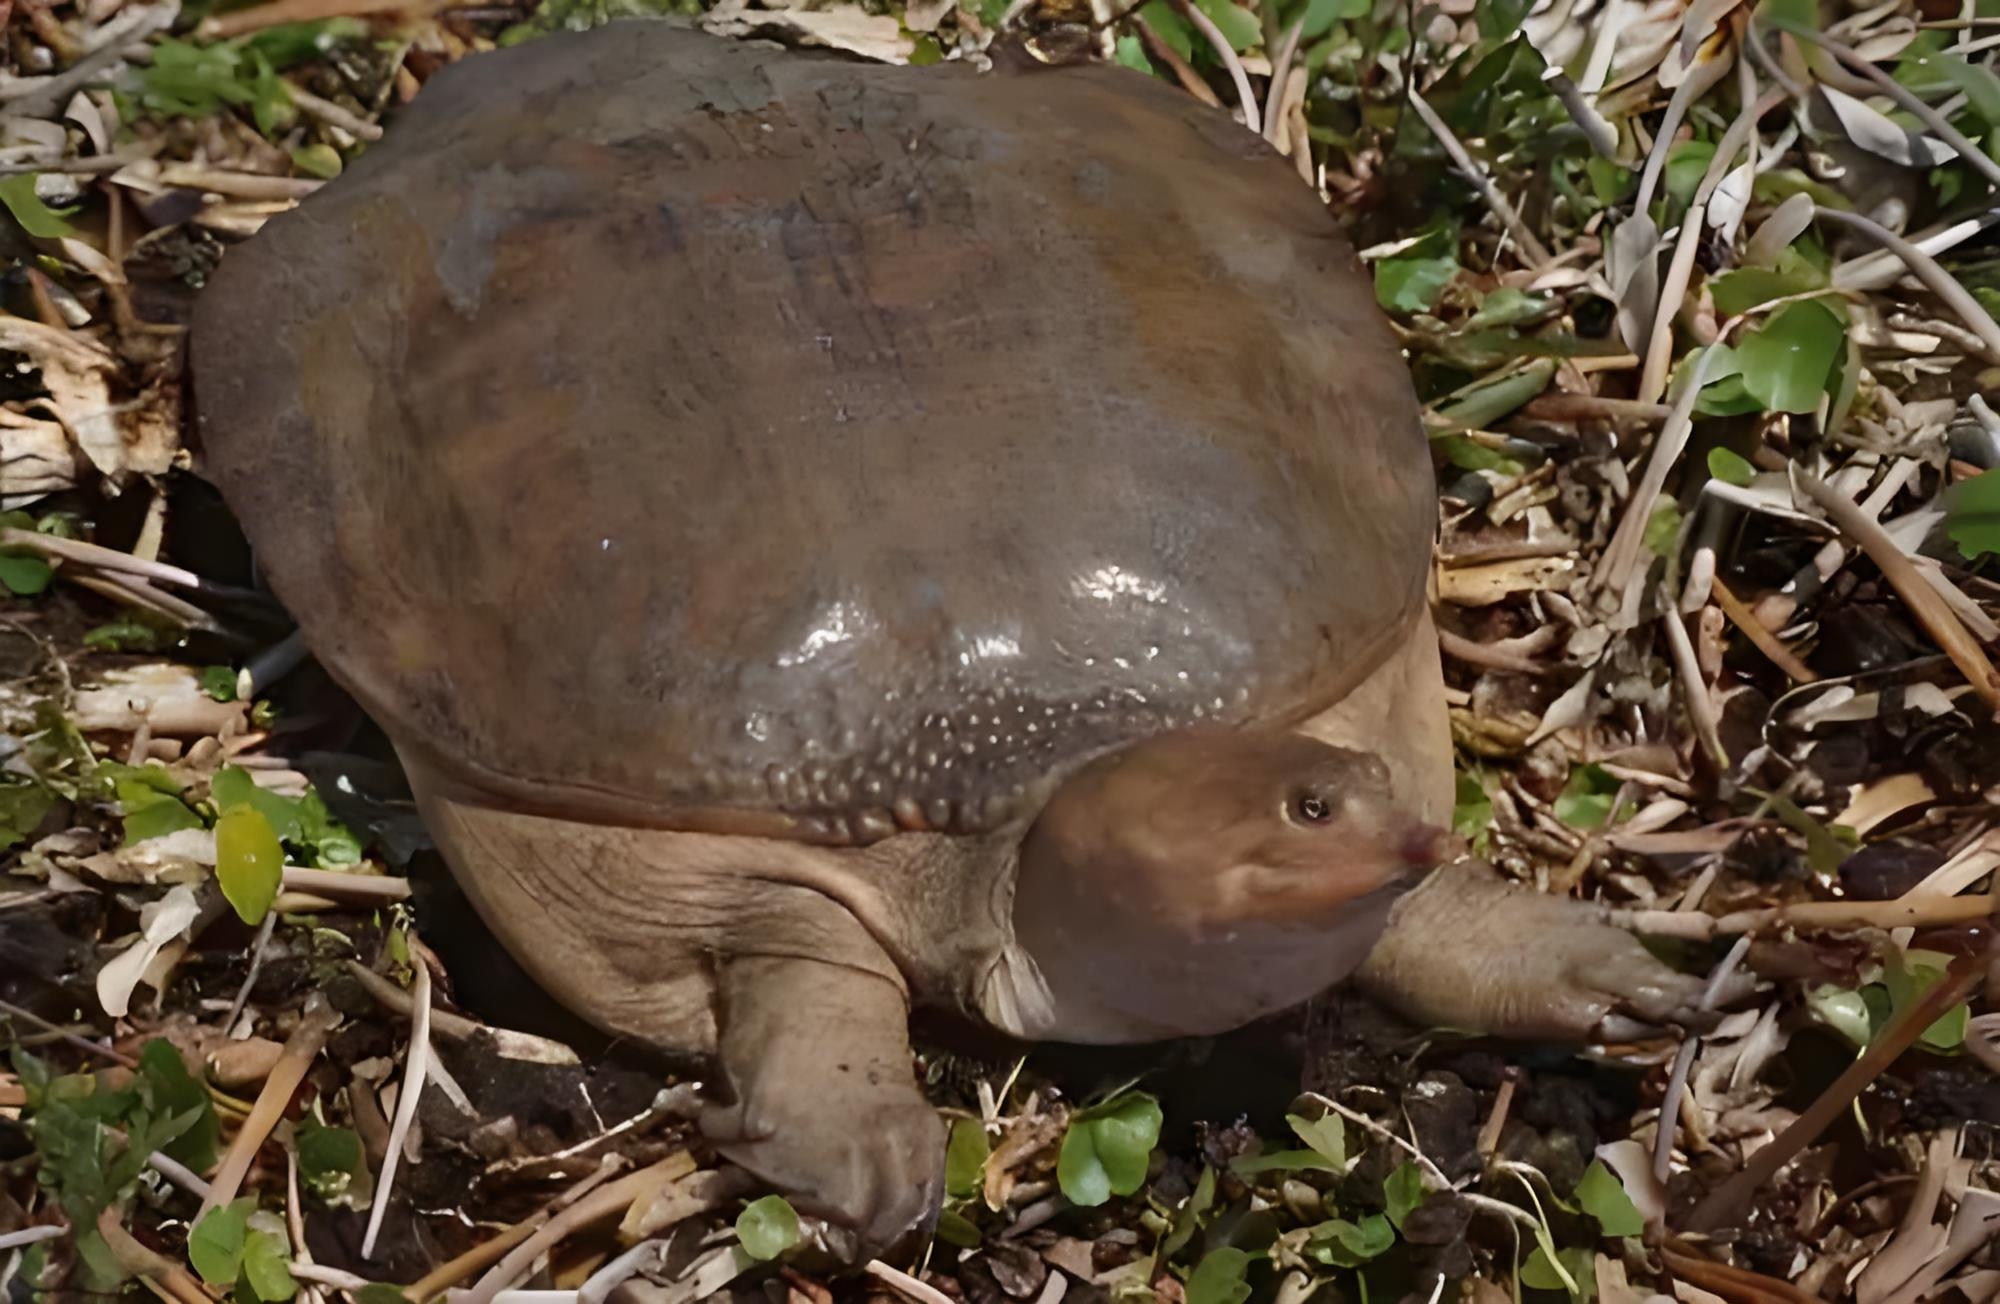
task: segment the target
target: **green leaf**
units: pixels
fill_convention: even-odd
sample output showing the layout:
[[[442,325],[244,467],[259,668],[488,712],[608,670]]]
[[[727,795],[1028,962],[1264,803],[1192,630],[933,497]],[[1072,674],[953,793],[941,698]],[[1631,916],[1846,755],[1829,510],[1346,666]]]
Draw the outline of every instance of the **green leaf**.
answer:
[[[408,1296],[399,1288],[393,1285],[377,1283],[370,1283],[355,1294],[356,1304],[409,1304]]]
[[[2000,467],[1957,482],[1950,487],[1945,496],[1947,533],[1965,558],[1974,562],[1986,554],[2000,554]]]
[[[260,132],[267,137],[274,137],[291,128],[297,121],[297,112],[289,87],[261,53],[254,53],[250,61],[252,69],[250,78],[252,114]]]
[[[121,801],[127,800],[127,784],[131,785],[130,792],[135,796],[140,788],[178,798],[183,790],[181,782],[162,764],[151,762],[135,765],[126,765],[115,762],[100,762],[92,772],[92,776],[107,793],[118,795]]]
[[[1384,1181],[1385,1213],[1391,1225],[1398,1231],[1402,1230],[1405,1219],[1425,1202],[1429,1194],[1420,1167],[1413,1161],[1405,1161],[1392,1171]]]
[[[1532,1185],[1522,1176],[1521,1181],[1535,1207],[1536,1219],[1533,1230],[1538,1247],[1520,1274],[1521,1280],[1539,1289],[1559,1289],[1568,1291],[1574,1295],[1580,1292],[1579,1285],[1573,1276],[1568,1274],[1554,1241],[1552,1231]],[[1539,1281],[1549,1281],[1552,1285],[1536,1286]]]
[[[1683,515],[1674,499],[1662,494],[1656,502],[1643,535],[1643,544],[1658,557],[1670,557],[1680,534]]]
[[[1191,58],[1193,53],[1193,32],[1187,22],[1167,0],[1150,0],[1139,10],[1139,19],[1166,45],[1185,60]]]
[[[0,551],[0,584],[16,596],[27,597],[36,596],[47,589],[52,580],[53,570],[41,557],[17,550]]]
[[[10,1048],[9,1062],[24,1092],[27,1108],[32,1112],[38,1112],[44,1108],[48,1089],[55,1076],[48,1062],[17,1045]]]
[[[1374,275],[1376,296],[1380,306],[1391,311],[1406,313],[1428,311],[1457,273],[1459,266],[1455,253],[1432,255],[1409,253],[1382,259],[1376,263]]]
[[[0,849],[5,849],[25,840],[36,831],[57,801],[57,794],[39,782],[29,780],[0,785]]]
[[[1214,23],[1234,50],[1239,53],[1258,43],[1262,37],[1262,26],[1254,14],[1229,0],[1194,0],[1195,6]]]
[[[1937,53],[1926,56],[1923,61],[1925,68],[1941,75],[1965,93],[1974,112],[1990,127],[2000,127],[2000,79],[1985,64],[1976,64],[1946,53]]]
[[[792,1206],[781,1196],[767,1195],[746,1205],[736,1220],[736,1231],[744,1249],[754,1260],[767,1261],[775,1259],[799,1243],[801,1234],[798,1217]]]
[[[1535,320],[1546,314],[1554,303],[1548,296],[1532,294],[1514,287],[1503,286],[1485,294],[1479,308],[1466,323],[1465,330],[1501,328]]]
[[[1552,358],[1539,358],[1498,378],[1472,387],[1438,408],[1436,415],[1440,420],[1460,428],[1483,429],[1509,415],[1547,389],[1558,363]]]
[[[954,1209],[948,1207],[940,1210],[936,1231],[937,1238],[947,1244],[964,1249],[974,1248],[982,1243],[983,1237],[977,1224]]]
[[[1566,824],[1579,829],[1595,829],[1604,825],[1612,816],[1612,802],[1620,785],[1619,781],[1597,765],[1589,764],[1573,767],[1565,786],[1552,805],[1555,815]]]
[[[1856,1049],[1865,1048],[1873,1038],[1872,1022],[1867,1002],[1860,991],[1840,988],[1830,984],[1823,984],[1808,991],[1806,999],[1807,1009],[1813,1016],[1852,1042]]]
[[[1221,1246],[1209,1252],[1190,1274],[1184,1288],[1185,1304],[1244,1304],[1251,1292],[1247,1277],[1250,1255],[1244,1250],[1231,1246]]]
[[[1624,200],[1636,187],[1637,177],[1633,171],[1613,161],[1594,154],[1585,163],[1586,174],[1590,182],[1593,196],[1600,204],[1608,206]]]
[[[1588,1249],[1567,1249],[1559,1251],[1552,1259],[1546,1247],[1538,1246],[1519,1272],[1521,1283],[1534,1289],[1568,1291],[1574,1300],[1582,1301],[1594,1298],[1596,1292],[1594,1256]]]
[[[329,19],[284,24],[265,29],[243,39],[238,44],[243,50],[260,55],[279,71],[301,63],[322,58],[341,45],[367,36],[369,28],[361,21],[347,16]]]
[[[73,229],[58,211],[49,207],[38,195],[36,189],[37,173],[22,173],[0,179],[0,206],[4,206],[22,230],[32,237],[43,239],[56,239],[73,234]]]
[[[89,1227],[104,1209],[125,1198],[136,1185],[152,1151],[165,1149],[199,1122],[199,1111],[172,1112],[153,1076],[141,1071],[120,1087],[93,1073],[53,1075],[44,1063],[18,1050],[11,1058],[28,1099],[25,1120],[37,1154],[39,1183],[49,1190],[73,1227]],[[113,1128],[123,1130],[124,1140],[114,1139]]]
[[[249,1216],[256,1208],[255,1197],[242,1197],[227,1205],[214,1208],[198,1223],[188,1238],[189,1260],[205,1282],[216,1287],[234,1287],[241,1271]]]
[[[211,780],[210,797],[219,814],[246,805],[262,814],[283,843],[311,853],[316,864],[323,868],[342,868],[360,863],[361,843],[342,825],[332,818],[318,792],[309,789],[301,798],[291,798],[257,785],[246,770],[228,765]]]
[[[215,828],[217,864],[216,875],[224,897],[246,924],[259,925],[279,892],[284,864],[283,847],[265,816],[252,805],[238,805],[226,811],[218,819]]]
[[[1533,5],[1533,0],[1478,0],[1475,6],[1475,21],[1480,35],[1487,40],[1505,40],[1516,33]]]
[[[1322,1262],[1337,1267],[1356,1268],[1378,1257],[1395,1243],[1395,1230],[1385,1216],[1374,1213],[1357,1222],[1335,1219],[1317,1225],[1311,1231],[1309,1253]]]
[[[1143,1184],[1152,1150],[1157,1143],[1163,1116],[1157,1100],[1147,1093],[1131,1092],[1072,1116],[1058,1155],[1058,1183],[1064,1195],[1074,1204],[1089,1208],[1103,1203],[1113,1195],[1131,1195]]]
[[[1771,412],[1810,413],[1816,409],[1846,339],[1845,327],[1832,311],[1818,301],[1799,301],[1779,309],[1756,331],[1747,335],[1735,350],[1741,363],[1744,388]]]
[[[1930,989],[1945,978],[1951,958],[1941,953],[1912,948],[1902,953],[1885,966],[1883,981],[1889,992],[1893,1019],[1918,1003]],[[1969,1023],[1969,1008],[1962,1003],[1943,1014],[1927,1028],[1919,1039],[1925,1044],[1939,1050],[1951,1050],[1963,1045]]]
[[[236,766],[223,766],[210,781],[210,798],[218,814],[225,815],[239,809],[253,809],[263,816],[279,840],[297,843],[303,839],[303,825],[297,801],[257,785],[248,771]]]
[[[124,845],[129,846],[177,831],[203,827],[200,817],[179,799],[177,788],[162,766],[123,767],[135,773],[116,778],[114,789],[124,816]],[[145,771],[151,771],[165,779],[168,789],[164,791]]]
[[[1852,832],[1837,825],[1829,828],[1784,795],[1745,788],[1745,792],[1767,803],[1780,820],[1804,838],[1807,844],[1807,865],[1820,878],[1831,878],[1845,859],[1858,845],[1858,839]]]
[[[1646,1223],[1617,1176],[1602,1160],[1593,1159],[1577,1185],[1575,1194],[1581,1208],[1598,1222],[1606,1236],[1638,1236],[1644,1233]]]
[[[961,1119],[954,1123],[949,1139],[946,1158],[946,1192],[952,1197],[963,1198],[975,1195],[981,1190],[985,1165],[990,1155],[990,1143],[983,1124],[978,1119]]]
[[[1794,30],[1817,31],[1819,27],[1819,15],[1816,0],[1760,0],[1753,12],[1756,25]]]
[[[1345,1171],[1347,1163],[1343,1125],[1338,1115],[1329,1113],[1316,1120],[1308,1120],[1298,1115],[1288,1115],[1286,1121],[1295,1133],[1313,1150],[1333,1165],[1336,1171]]]
[[[200,672],[199,681],[205,694],[217,702],[231,702],[236,700],[237,694],[238,673],[234,668],[224,665],[205,666]]]
[[[1708,453],[1707,464],[1711,477],[1737,487],[1746,487],[1754,482],[1757,472],[1755,466],[1749,461],[1725,446],[1716,444]]]
[[[1131,35],[1120,35],[1115,41],[1114,63],[1144,73],[1158,75],[1145,51],[1144,43],[1139,37]]]
[[[48,1242],[38,1242],[26,1248],[20,1260],[19,1279],[35,1294],[44,1294],[60,1283],[49,1271],[47,1254]]]
[[[249,1233],[243,1248],[242,1261],[242,1279],[256,1299],[265,1304],[277,1304],[292,1299],[297,1293],[297,1283],[289,1272],[287,1247],[281,1235],[270,1231],[254,1230]]]
[[[1761,412],[1764,406],[1745,389],[1742,362],[1736,350],[1729,345],[1717,343],[1704,352],[1714,354],[1714,361],[1709,364],[1705,383],[1695,403],[1695,415],[1706,417],[1737,415]],[[1675,366],[1675,383],[1679,384],[1697,363],[1704,351],[1694,350],[1685,355]]]
[[[363,1147],[357,1134],[347,1129],[327,1126],[309,1112],[302,1121],[297,1134],[296,1146],[300,1175],[305,1184],[323,1200],[331,1201],[349,1190],[357,1176],[365,1176]]]
[[[333,819],[317,791],[310,790],[297,802],[303,843],[313,849],[316,864],[321,868],[343,868],[359,864],[363,856],[360,841],[343,825]]]
[[[1459,433],[1449,433],[1434,437],[1452,465],[1467,471],[1491,470],[1503,475],[1518,475],[1522,469],[1520,464],[1499,451]]]
[[[1161,1262],[1170,1261],[1186,1246],[1200,1226],[1202,1220],[1213,1204],[1216,1192],[1216,1177],[1214,1168],[1204,1166],[1194,1190],[1176,1213],[1166,1236],[1161,1240],[1158,1253]]]
[[[93,1226],[75,1236],[73,1242],[79,1262],[83,1270],[81,1276],[85,1294],[112,1295],[131,1279],[131,1275],[117,1260],[99,1231]]]
[[[1493,803],[1488,793],[1477,777],[1461,770],[1456,776],[1452,828],[1455,833],[1474,842],[1476,848],[1487,838],[1494,816]]]
[[[198,46],[170,37],[154,46],[152,61],[140,73],[140,102],[147,112],[164,116],[206,117],[227,104],[247,103],[253,93],[238,81],[238,51],[230,45]]]
[[[1690,203],[1714,156],[1715,146],[1712,142],[1688,139],[1670,148],[1664,171],[1664,180],[1666,192],[1676,204],[1684,206]]]
[[[1827,274],[1807,260],[1794,247],[1781,251],[1775,267],[1746,266],[1715,277],[1709,283],[1711,298],[1718,314],[1725,318],[1734,317],[1776,300],[1825,288],[1828,282]]]
[[[111,652],[142,652],[157,651],[171,644],[175,635],[134,617],[123,617],[88,630],[83,636],[85,646],[97,650]]]
[[[1325,35],[1337,21],[1354,19],[1365,15],[1372,6],[1370,0],[1308,0],[1303,11],[1303,23],[1301,27],[1301,42],[1312,42]]]
[[[157,1114],[167,1116],[193,1115],[193,1121],[170,1142],[158,1148],[196,1173],[207,1171],[217,1160],[218,1122],[210,1094],[188,1071],[183,1058],[170,1042],[157,1038],[146,1043],[139,1057],[138,1085],[142,1096]]]
[[[1316,1151],[1308,1149],[1293,1149],[1276,1151],[1253,1155],[1238,1156],[1230,1161],[1230,1171],[1242,1177],[1268,1171],[1323,1171],[1339,1173],[1344,1171],[1344,1167],[1332,1163]]]

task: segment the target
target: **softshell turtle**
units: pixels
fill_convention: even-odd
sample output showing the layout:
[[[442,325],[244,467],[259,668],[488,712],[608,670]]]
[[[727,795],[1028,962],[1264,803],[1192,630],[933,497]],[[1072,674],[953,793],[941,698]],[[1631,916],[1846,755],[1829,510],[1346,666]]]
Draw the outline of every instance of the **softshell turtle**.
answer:
[[[1105,66],[1000,71],[870,65],[632,20],[476,57],[439,74],[350,170],[227,257],[199,304],[191,351],[201,455],[318,656],[394,738],[436,841],[494,932],[556,997],[608,1030],[715,1060],[717,1094],[701,1125],[720,1151],[875,1248],[894,1243],[937,1209],[944,1130],[914,1083],[906,1023],[913,1002],[948,1008],[1020,1037],[1106,1044],[1215,1033],[1294,1005],[1352,973],[1420,1019],[1514,1034],[1584,1036],[1609,1016],[1678,1017],[1699,988],[1586,907],[1510,888],[1473,866],[1430,876],[1454,789],[1442,679],[1425,596],[1436,496],[1416,400],[1366,277],[1324,206],[1253,132],[1154,79]]]

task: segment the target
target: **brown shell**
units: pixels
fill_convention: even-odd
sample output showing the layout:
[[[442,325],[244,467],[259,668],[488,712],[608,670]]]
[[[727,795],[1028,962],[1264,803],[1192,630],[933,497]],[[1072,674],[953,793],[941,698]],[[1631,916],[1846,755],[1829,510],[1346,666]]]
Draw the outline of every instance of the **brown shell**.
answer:
[[[586,818],[866,841],[901,827],[983,831],[1015,819],[1053,777],[1105,749],[1183,722],[1296,719],[1334,702],[1409,632],[1420,603],[1436,507],[1417,404],[1366,277],[1324,206],[1256,135],[1153,78],[1107,66],[989,73],[857,63],[633,20],[473,58],[439,75],[351,170],[227,257],[199,305],[192,350],[203,457],[319,656],[406,746],[485,799]]]

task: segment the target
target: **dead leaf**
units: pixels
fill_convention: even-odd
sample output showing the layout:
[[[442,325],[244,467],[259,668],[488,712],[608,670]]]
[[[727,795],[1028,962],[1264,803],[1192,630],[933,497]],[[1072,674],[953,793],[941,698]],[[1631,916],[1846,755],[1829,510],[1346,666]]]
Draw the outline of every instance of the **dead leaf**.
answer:
[[[1834,818],[1834,823],[1844,825],[1865,836],[1872,829],[1910,808],[1937,798],[1921,774],[1904,773],[1886,777],[1865,786],[1855,793],[1845,810]]]
[[[99,685],[77,692],[71,715],[81,732],[132,732],[145,723],[155,735],[185,737],[231,736],[245,730],[249,705],[240,701],[224,703],[209,697],[190,668],[166,662],[106,671]]]
[[[123,1018],[128,1011],[131,993],[159,953],[186,930],[201,913],[193,888],[183,885],[172,888],[162,899],[143,906],[140,915],[141,935],[137,941],[101,968],[96,979],[96,991],[104,1011],[114,1018]]]
[[[90,337],[17,317],[0,314],[0,350],[21,353],[40,374],[56,416],[95,467],[106,476],[119,476],[126,468],[125,446],[112,405],[108,378],[116,364],[109,350]]]
[[[213,831],[191,828],[177,830],[116,849],[97,853],[76,862],[75,867],[104,883],[123,885],[144,885],[194,882],[206,879],[217,858]]]
[[[71,488],[76,483],[78,465],[67,433],[60,422],[40,419],[0,407],[0,510],[16,510],[48,495]]]
[[[1441,570],[1438,577],[1438,589],[1441,600],[1460,606],[1475,607],[1491,605],[1514,593],[1548,589],[1575,570],[1575,561],[1569,558],[1529,558]]]
[[[1940,167],[1956,158],[1956,152],[1946,143],[1928,135],[1908,131],[1865,102],[1823,83],[1819,88],[1851,141],[1860,149],[1907,167]]]
[[[913,32],[934,32],[944,17],[954,6],[957,0],[915,0],[904,9],[903,26]]]
[[[746,0],[723,0],[702,18],[703,27],[719,35],[740,37],[756,33],[782,32],[807,44],[833,47],[882,62],[906,64],[913,50],[913,43],[896,17],[884,14],[871,14],[854,7],[843,6],[822,11],[750,8]]]

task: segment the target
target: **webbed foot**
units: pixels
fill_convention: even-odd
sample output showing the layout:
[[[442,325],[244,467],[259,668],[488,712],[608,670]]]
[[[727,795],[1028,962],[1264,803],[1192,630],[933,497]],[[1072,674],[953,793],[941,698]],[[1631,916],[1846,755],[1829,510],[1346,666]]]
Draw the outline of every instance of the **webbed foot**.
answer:
[[[908,1007],[902,992],[884,977],[836,964],[801,959],[754,957],[729,961],[724,972],[720,1052],[723,1072],[735,1099],[703,1110],[700,1129],[722,1155],[784,1193],[800,1211],[826,1219],[836,1232],[833,1249],[851,1262],[893,1252],[930,1230],[941,1204],[945,1142],[944,1124],[915,1084],[907,1038]]]
[[[1667,1025],[1704,1029],[1719,1015],[1701,1008],[1707,977],[1681,973],[1654,957],[1633,933],[1612,921],[1609,909],[1507,882],[1476,861],[1441,868],[1399,903],[1388,930],[1355,977],[1362,989],[1412,1020],[1431,1026],[1533,1040],[1623,1040]],[[1747,994],[1755,980],[1740,974],[1725,983],[1715,1004],[1723,1007]]]

